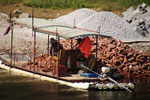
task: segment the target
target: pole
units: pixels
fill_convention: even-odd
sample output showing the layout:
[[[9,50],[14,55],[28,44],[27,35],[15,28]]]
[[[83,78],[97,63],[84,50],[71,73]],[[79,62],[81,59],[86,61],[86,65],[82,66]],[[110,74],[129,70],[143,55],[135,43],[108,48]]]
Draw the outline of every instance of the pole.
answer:
[[[34,9],[32,7],[32,35],[33,37],[34,29]]]
[[[48,35],[48,49],[47,47],[48,51],[48,54],[50,54],[49,47],[49,33]]]
[[[57,66],[56,65],[57,69],[57,79],[59,79],[59,47],[60,39],[57,32],[57,27],[56,30],[57,35],[56,35],[58,39],[58,48],[57,55],[58,59]]]
[[[33,51],[34,55],[34,66],[33,70],[35,71],[35,63],[36,51],[36,31],[34,29],[34,9],[32,7],[32,36],[34,32],[34,53]]]
[[[36,32],[34,30],[34,53],[33,51],[34,55],[34,72],[35,70],[35,63],[36,51]]]
[[[73,39],[71,39],[71,49],[73,49]]]
[[[96,36],[96,62],[97,60],[97,54],[98,42],[98,36]]]
[[[11,54],[10,55],[11,57],[10,64],[12,68],[12,58],[13,46],[13,24],[11,19],[12,15],[10,11],[10,20],[11,32]]]
[[[96,36],[96,60],[97,62],[97,57],[98,51],[97,53],[98,47],[98,36]],[[100,33],[100,25],[99,27],[99,35]]]
[[[81,65],[81,67],[86,69],[98,75],[99,77],[99,78],[101,81],[100,77],[101,77],[103,76],[94,71],[90,69],[83,65]],[[108,79],[113,82],[117,84],[118,86],[119,84],[119,83],[110,77],[107,76],[107,80]],[[124,86],[122,87],[127,90],[129,92],[133,94],[134,94],[133,91],[130,90]]]
[[[107,77],[109,80],[117,84],[118,86],[119,83],[110,77]],[[122,87],[131,93],[133,93],[133,92],[124,86]]]
[[[14,65],[15,67],[15,62],[16,56],[15,58],[16,54],[14,52]]]

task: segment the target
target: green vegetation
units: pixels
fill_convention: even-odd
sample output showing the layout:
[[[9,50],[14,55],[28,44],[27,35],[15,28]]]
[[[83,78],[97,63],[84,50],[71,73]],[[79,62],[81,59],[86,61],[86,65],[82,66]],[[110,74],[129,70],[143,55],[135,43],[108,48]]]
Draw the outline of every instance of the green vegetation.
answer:
[[[51,8],[56,9],[60,9],[64,8],[62,9],[67,8],[81,8],[85,7],[89,8],[90,7],[94,7],[95,4],[93,4],[97,2],[94,2],[98,0],[95,0],[91,5],[92,0],[24,0],[24,4],[28,6],[31,6],[43,8]]]
[[[25,4],[24,5],[35,7],[46,8],[57,9],[74,8],[102,8],[102,10],[112,11],[119,10],[124,10],[122,9],[127,8],[131,6],[138,6],[138,5],[143,3],[143,2],[149,5],[150,5],[150,0],[0,0],[0,3],[5,5],[8,4],[13,4],[21,1]]]
[[[22,1],[24,0],[0,0],[0,3],[4,5],[10,4],[14,4],[18,2]]]

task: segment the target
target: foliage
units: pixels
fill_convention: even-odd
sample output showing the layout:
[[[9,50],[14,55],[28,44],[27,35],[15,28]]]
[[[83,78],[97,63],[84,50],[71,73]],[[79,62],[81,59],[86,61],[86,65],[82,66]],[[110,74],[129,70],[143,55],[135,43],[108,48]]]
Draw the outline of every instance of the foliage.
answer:
[[[31,6],[45,8],[61,9],[64,8],[62,9],[69,8],[103,8],[103,10],[109,10],[107,11],[117,10],[121,10],[125,8],[128,8],[130,6],[138,6],[138,5],[143,3],[143,2],[149,5],[150,5],[150,0],[24,0],[24,4],[28,6]]]
[[[92,0],[24,0],[24,4],[28,6],[31,6],[45,8],[55,8],[53,9],[58,8],[56,9],[61,8],[81,8],[86,7],[90,7],[94,6],[88,3],[88,2]]]
[[[133,6],[135,7],[139,5],[140,4],[145,3],[149,5],[150,5],[150,0],[0,0],[0,3],[5,4],[11,4],[16,3],[22,1],[25,5],[34,7],[47,8],[57,9],[74,8],[102,8],[104,10],[110,11],[119,10],[123,10],[125,8],[129,8],[127,7]]]
[[[23,0],[0,0],[0,3],[4,5],[9,4],[14,4]]]

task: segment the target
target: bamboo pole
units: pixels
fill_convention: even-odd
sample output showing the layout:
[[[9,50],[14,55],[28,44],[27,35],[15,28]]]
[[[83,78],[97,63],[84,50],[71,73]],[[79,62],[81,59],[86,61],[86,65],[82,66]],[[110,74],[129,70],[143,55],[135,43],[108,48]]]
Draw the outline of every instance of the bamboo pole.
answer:
[[[10,64],[12,68],[12,59],[13,47],[13,23],[11,19],[12,15],[11,11],[10,14],[10,20],[11,32],[11,52],[10,57],[11,55]]]
[[[33,37],[34,29],[34,9],[32,7],[32,35]]]
[[[49,33],[48,35],[48,45],[47,50],[48,48],[48,54],[50,54],[49,47]]]
[[[59,47],[60,39],[57,32],[57,27],[56,30],[57,35],[56,36],[58,40],[58,46],[57,57],[58,57],[57,66],[56,65],[57,69],[57,79],[59,79]]]
[[[71,39],[71,49],[73,49],[73,39]]]
[[[98,43],[98,36],[96,36],[96,62],[97,60],[97,55]]]
[[[14,65],[15,67],[15,62],[16,56],[15,58],[16,54],[14,52]]]
[[[36,32],[34,30],[34,53],[33,51],[34,55],[34,72],[35,70],[35,64],[36,52]]]
[[[34,57],[34,66],[33,70],[35,71],[35,63],[36,51],[36,31],[34,29],[34,9],[32,7],[32,35],[34,32],[34,53],[33,51]]]

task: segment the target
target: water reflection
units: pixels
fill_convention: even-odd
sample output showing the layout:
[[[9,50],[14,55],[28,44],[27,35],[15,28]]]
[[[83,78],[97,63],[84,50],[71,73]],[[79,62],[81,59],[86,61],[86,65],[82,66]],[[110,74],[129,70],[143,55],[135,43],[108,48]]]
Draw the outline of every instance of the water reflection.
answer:
[[[18,75],[13,73],[9,73],[8,71],[0,69],[0,100],[140,100],[144,98],[144,100],[149,100],[150,96],[150,85],[149,87],[150,80],[148,79],[140,79],[133,80],[135,84],[136,81],[136,90],[135,88],[136,95],[134,96],[129,93],[130,92],[124,91],[89,91],[72,88],[67,86],[61,85],[57,83],[44,81],[40,81],[40,80],[27,77],[21,76]]]

